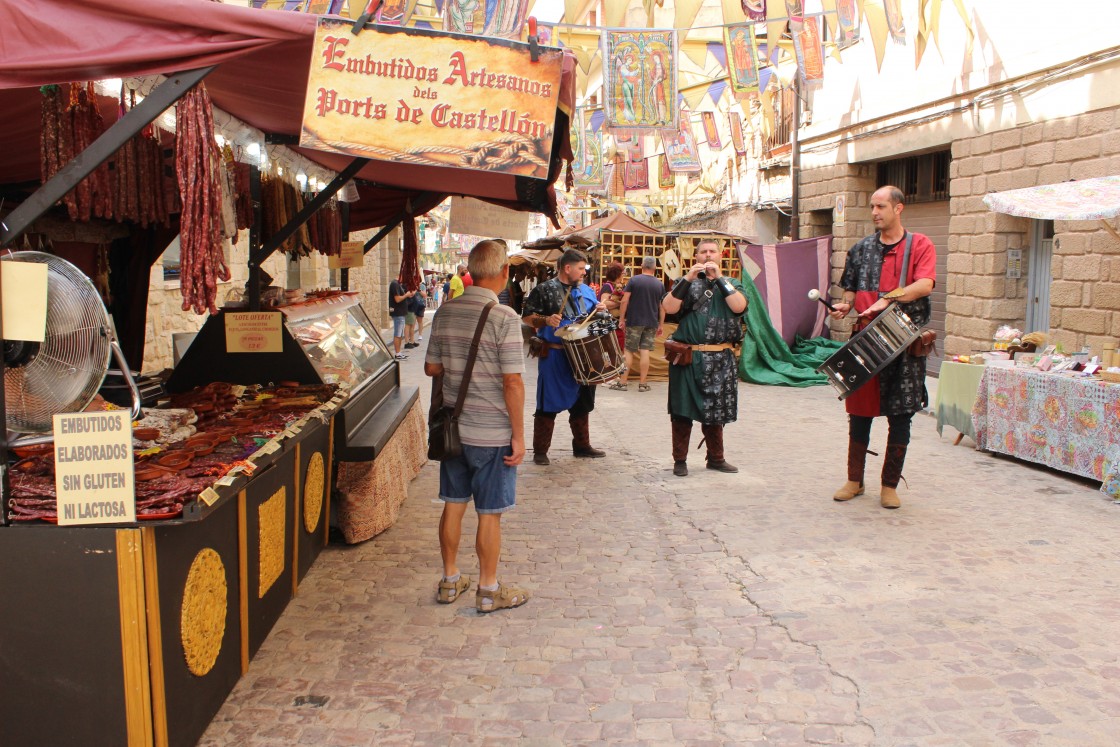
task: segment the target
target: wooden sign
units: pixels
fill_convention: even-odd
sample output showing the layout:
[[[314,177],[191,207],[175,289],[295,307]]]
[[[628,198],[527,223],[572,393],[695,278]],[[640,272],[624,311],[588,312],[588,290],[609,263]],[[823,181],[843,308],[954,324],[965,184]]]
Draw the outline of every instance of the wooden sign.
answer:
[[[334,269],[360,267],[364,265],[364,242],[358,241],[345,241],[341,243],[341,253],[336,256],[328,256],[328,269]]]
[[[562,51],[554,48],[542,48],[537,62],[531,62],[528,46],[519,42],[420,29],[379,26],[351,34],[353,23],[335,18],[318,18],[305,101],[300,146],[383,161],[508,173],[542,179],[547,177],[562,70]]]
[[[119,411],[57,414],[53,416],[54,453],[58,525],[103,524],[135,521],[134,472],[131,423],[127,409]]]
[[[282,314],[278,312],[226,312],[224,316],[226,339],[226,352],[231,353],[282,353],[282,336],[281,332]]]
[[[499,238],[523,241],[527,241],[530,213],[511,209],[470,198],[452,196],[450,216],[450,232],[490,238]]]

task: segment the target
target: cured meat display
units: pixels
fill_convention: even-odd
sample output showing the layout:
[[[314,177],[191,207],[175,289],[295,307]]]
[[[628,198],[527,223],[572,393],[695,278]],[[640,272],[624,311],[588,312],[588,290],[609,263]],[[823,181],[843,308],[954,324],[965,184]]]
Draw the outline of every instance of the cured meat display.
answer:
[[[180,214],[180,284],[184,311],[191,310],[198,314],[216,314],[217,280],[230,280],[230,271],[225,262],[223,251],[221,216],[221,186],[219,162],[222,157],[214,135],[214,125],[211,101],[203,83],[199,83],[180,99],[176,107],[176,170],[183,209]]]
[[[149,409],[133,430],[137,519],[170,519],[182,514],[185,505],[236,467],[240,466],[251,472],[256,466],[247,460],[272,439],[335,395],[337,384],[264,387],[239,387],[221,381],[172,396],[168,407]],[[45,444],[16,450],[20,460],[13,464],[10,473],[11,495],[9,518],[15,521],[52,520],[57,518],[53,444]]]
[[[263,173],[261,183],[262,197],[261,201],[263,217],[261,231],[262,240],[266,242],[275,235],[305,206],[303,194],[283,178]],[[279,246],[279,250],[288,254],[293,258],[308,256],[313,247],[307,225],[306,222]]]

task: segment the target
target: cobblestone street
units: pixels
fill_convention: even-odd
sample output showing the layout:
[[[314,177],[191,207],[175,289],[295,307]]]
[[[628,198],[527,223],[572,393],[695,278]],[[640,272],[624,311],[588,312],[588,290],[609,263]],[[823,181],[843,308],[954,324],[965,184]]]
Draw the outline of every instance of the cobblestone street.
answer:
[[[519,469],[518,507],[506,515],[500,576],[530,588],[535,597],[522,608],[481,616],[473,609],[473,591],[451,606],[438,605],[438,465],[429,463],[414,482],[396,526],[364,545],[328,547],[205,735],[203,745],[553,745],[598,744],[686,745],[1111,745],[1120,731],[1120,595],[1118,591],[1120,508],[1086,481],[952,444],[955,431],[938,438],[932,417],[917,415],[899,511],[881,509],[877,499],[879,457],[869,457],[868,494],[843,505],[829,498],[845,477],[846,423],[832,389],[740,386],[740,421],[727,428],[728,459],[741,468],[736,476],[706,470],[694,435],[689,478],[672,476],[665,384],[655,383],[651,392],[599,390],[591,428],[593,444],[609,451],[605,460],[573,459],[561,415],[549,468],[527,464]],[[468,512],[460,561],[464,572],[477,579],[473,512]],[[414,351],[401,376],[428,396],[420,351]],[[872,433],[872,449],[880,452],[887,430],[880,420]],[[529,362],[527,418],[531,419],[535,366]]]

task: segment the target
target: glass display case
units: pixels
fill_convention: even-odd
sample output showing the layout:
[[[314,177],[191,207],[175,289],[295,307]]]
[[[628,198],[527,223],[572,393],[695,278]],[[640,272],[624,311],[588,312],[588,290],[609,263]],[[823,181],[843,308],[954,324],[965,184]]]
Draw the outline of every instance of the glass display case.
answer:
[[[393,362],[393,356],[375,327],[359,304],[357,294],[346,293],[323,299],[314,299],[281,308],[289,331],[325,383],[338,383],[346,385],[354,392],[381,370]]]

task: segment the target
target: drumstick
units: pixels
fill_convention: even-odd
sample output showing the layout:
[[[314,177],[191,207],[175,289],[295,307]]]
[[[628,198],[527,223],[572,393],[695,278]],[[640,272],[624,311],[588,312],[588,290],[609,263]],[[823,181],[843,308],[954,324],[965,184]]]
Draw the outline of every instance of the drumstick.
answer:
[[[824,297],[822,297],[818,289],[811,289],[808,293],[808,299],[813,300],[820,301],[825,307],[834,312],[838,310]]]

